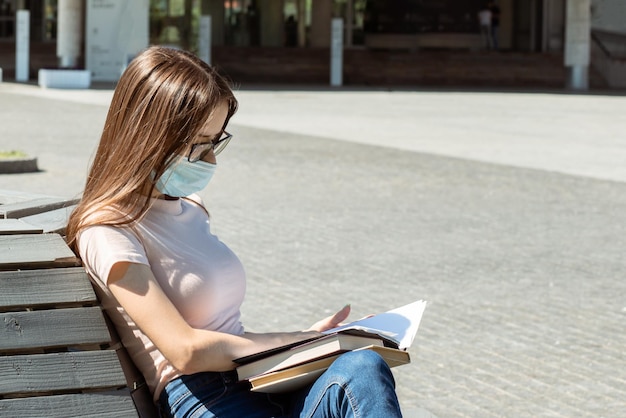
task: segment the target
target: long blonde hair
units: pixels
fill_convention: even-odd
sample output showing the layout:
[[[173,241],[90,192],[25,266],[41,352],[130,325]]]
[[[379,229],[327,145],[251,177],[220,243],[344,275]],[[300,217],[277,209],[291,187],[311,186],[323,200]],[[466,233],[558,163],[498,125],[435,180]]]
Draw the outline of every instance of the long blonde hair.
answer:
[[[170,48],[155,46],[147,49],[133,60],[122,75],[115,90],[98,147],[89,173],[81,200],[70,217],[66,231],[67,242],[76,251],[77,236],[82,229],[92,225],[122,225],[131,223],[142,217],[148,209],[155,182],[163,173],[173,157],[186,149],[217,107],[224,102],[229,106],[224,128],[237,108],[237,102],[227,82],[211,67],[191,53]]]

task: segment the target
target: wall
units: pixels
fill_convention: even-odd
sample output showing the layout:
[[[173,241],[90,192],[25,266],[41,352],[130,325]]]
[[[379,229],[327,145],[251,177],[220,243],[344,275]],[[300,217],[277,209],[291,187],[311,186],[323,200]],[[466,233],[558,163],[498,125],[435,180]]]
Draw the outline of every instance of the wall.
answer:
[[[626,0],[592,0],[592,28],[597,29],[601,29],[626,34]]]

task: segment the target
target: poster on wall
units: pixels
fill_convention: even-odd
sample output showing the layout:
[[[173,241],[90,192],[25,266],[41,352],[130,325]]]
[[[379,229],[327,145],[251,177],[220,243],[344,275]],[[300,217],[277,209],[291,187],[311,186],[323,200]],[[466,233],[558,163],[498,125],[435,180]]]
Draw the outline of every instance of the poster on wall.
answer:
[[[86,66],[91,72],[91,78],[95,81],[117,81],[129,62],[142,50],[148,46],[149,26],[149,0],[87,0],[86,21]]]

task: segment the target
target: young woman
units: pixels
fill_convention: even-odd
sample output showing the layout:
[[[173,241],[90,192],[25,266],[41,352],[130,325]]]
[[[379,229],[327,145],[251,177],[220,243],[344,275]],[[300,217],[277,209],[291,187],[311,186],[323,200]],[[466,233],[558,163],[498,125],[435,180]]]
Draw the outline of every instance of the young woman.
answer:
[[[307,331],[258,334],[245,332],[239,318],[245,290],[245,274],[238,258],[211,233],[209,215],[196,194],[206,186],[216,168],[216,157],[232,138],[225,128],[237,108],[237,102],[227,83],[209,66],[190,53],[163,47],[151,47],[131,62],[116,87],[99,144],[81,201],[71,216],[67,230],[68,243],[79,253],[88,272],[98,287],[104,307],[114,323],[128,352],[144,376],[163,416],[226,417],[267,417],[290,416],[317,417],[392,417],[400,415],[392,374],[380,356],[369,350],[342,355],[312,386],[277,397],[251,392],[248,382],[237,382],[233,359],[278,346],[307,339],[337,325],[349,315],[349,306],[315,324]]]

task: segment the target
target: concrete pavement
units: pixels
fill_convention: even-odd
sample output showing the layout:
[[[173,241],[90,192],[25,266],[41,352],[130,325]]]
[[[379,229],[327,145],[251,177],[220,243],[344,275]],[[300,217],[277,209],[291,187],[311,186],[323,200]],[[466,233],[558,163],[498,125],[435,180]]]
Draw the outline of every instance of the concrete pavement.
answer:
[[[626,286],[623,253],[626,243],[626,139],[620,118],[626,108],[626,97],[612,96],[507,93],[265,90],[241,88],[237,93],[241,106],[231,129],[236,136],[222,156],[216,177],[203,196],[208,203],[216,233],[240,255],[249,274],[249,297],[244,306],[244,321],[252,331],[296,330],[351,302],[355,318],[423,298],[430,301],[412,350],[412,364],[395,369],[400,399],[407,417],[620,417],[626,409]],[[0,189],[24,189],[32,192],[69,196],[79,193],[106,114],[110,90],[59,91],[5,83],[0,85],[0,148],[19,149],[39,158],[40,173],[0,176]]]

